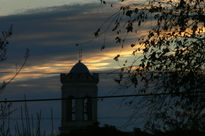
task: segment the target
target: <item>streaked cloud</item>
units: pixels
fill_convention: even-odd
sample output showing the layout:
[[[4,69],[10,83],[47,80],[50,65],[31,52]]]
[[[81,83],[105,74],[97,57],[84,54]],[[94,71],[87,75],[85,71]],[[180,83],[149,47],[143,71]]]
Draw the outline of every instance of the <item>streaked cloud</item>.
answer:
[[[99,26],[106,18],[110,16],[112,12],[112,8],[104,7],[99,8],[99,4],[87,4],[83,5],[79,5],[54,7],[52,11],[46,12],[33,12],[33,14],[24,14],[14,15],[6,17],[1,17],[1,21],[0,25],[4,29],[8,28],[9,24],[14,24],[14,33],[10,41],[8,53],[9,58],[8,59],[3,66],[8,72],[15,71],[15,63],[18,63],[19,66],[23,60],[23,54],[25,49],[28,48],[31,50],[30,57],[27,63],[22,72],[14,81],[24,81],[30,79],[37,79],[47,76],[53,76],[51,75],[45,75],[45,73],[54,73],[69,72],[72,66],[77,62],[78,58],[78,53],[79,47],[74,46],[76,43],[80,43],[80,46],[83,50],[83,61],[88,67],[92,71],[100,71],[114,69],[119,68],[120,64],[112,59],[118,54],[120,54],[120,60],[124,60],[130,57],[130,62],[136,57],[131,55],[134,48],[131,48],[130,45],[125,45],[123,49],[112,45],[111,38],[112,34],[108,33],[108,37],[106,43],[108,45],[106,49],[100,52],[101,47],[103,38],[99,39],[94,37],[94,33]],[[12,73],[5,75],[1,75],[0,80],[7,80],[12,77]],[[131,38],[137,36],[135,35],[131,36]],[[140,48],[137,45],[136,48]],[[5,69],[1,70],[5,72]]]
[[[24,95],[26,95],[27,99],[34,98],[49,98],[60,97],[61,93],[60,73],[68,73],[72,67],[78,60],[78,52],[79,48],[74,45],[80,42],[80,46],[83,50],[83,57],[82,62],[87,65],[91,72],[103,72],[107,70],[119,68],[119,63],[118,63],[112,59],[118,54],[120,54],[122,60],[128,58],[135,59],[131,54],[133,49],[129,44],[125,45],[124,48],[113,46],[113,42],[111,42],[111,38],[108,38],[113,35],[109,33],[106,43],[107,47],[102,52],[100,49],[103,42],[102,38],[94,38],[93,34],[99,26],[113,12],[108,8],[103,8],[98,4],[84,4],[82,5],[66,5],[46,8],[42,9],[30,10],[25,14],[26,9],[23,9],[16,15],[0,17],[0,30],[7,30],[10,24],[14,24],[14,33],[10,40],[8,51],[8,57],[7,61],[0,63],[1,68],[0,72],[8,71],[8,73],[0,73],[0,81],[7,80],[13,76],[16,70],[16,64],[21,65],[23,61],[23,56],[27,47],[31,50],[29,59],[21,73],[17,77],[14,82],[8,85],[5,90],[1,94],[1,99],[5,98],[12,99],[24,99]],[[100,76],[99,91],[99,95],[108,95],[110,92],[118,89],[116,84],[113,79],[113,75],[108,75],[105,73],[101,73]],[[32,114],[41,109],[48,114],[50,112],[50,108],[54,108],[60,117],[60,102],[55,104],[50,102],[44,103],[28,103],[32,108]],[[120,113],[118,109],[112,107],[114,106],[110,101],[104,104],[100,104],[99,113],[106,116],[107,111],[111,111],[108,116],[111,114]],[[122,110],[123,113],[128,110]],[[46,112],[46,107],[49,112]]]
[[[78,4],[83,4],[97,2],[96,0],[62,0],[28,0],[20,0],[16,1],[12,0],[0,0],[1,5],[0,10],[0,16],[5,16],[13,14],[27,13],[35,13],[38,11],[33,9],[37,9],[40,11],[38,12],[43,12],[45,8],[57,6],[69,5]],[[28,12],[25,12],[26,11]]]

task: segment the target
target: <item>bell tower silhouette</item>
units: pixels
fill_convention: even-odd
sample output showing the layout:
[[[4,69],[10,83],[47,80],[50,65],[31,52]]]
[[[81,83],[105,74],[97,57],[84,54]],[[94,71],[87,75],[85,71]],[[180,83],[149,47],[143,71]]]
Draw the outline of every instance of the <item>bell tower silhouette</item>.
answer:
[[[97,97],[98,90],[97,85],[99,78],[97,73],[91,74],[88,69],[86,65],[85,65],[79,60],[72,68],[69,73],[61,73],[60,78],[62,85],[61,89],[62,93],[62,98],[66,98],[67,99],[62,101],[62,117],[61,126],[60,131],[61,129],[61,135],[68,134],[72,131],[75,130],[80,129],[84,129],[88,126],[93,124],[97,122],[97,99],[89,98],[90,97]],[[85,99],[74,99],[80,97]]]

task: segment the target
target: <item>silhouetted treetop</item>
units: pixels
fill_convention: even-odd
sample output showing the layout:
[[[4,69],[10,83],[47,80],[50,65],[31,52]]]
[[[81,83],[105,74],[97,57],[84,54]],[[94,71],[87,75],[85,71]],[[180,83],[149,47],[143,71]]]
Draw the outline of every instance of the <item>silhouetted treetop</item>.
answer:
[[[122,48],[128,44],[133,48],[133,53],[129,56],[134,56],[135,60],[126,60],[121,69],[118,79],[115,79],[118,83],[127,87],[137,87],[136,92],[141,93],[151,92],[153,93],[160,92],[175,93],[175,95],[160,97],[154,97],[150,99],[146,99],[141,103],[141,107],[150,107],[150,116],[155,116],[155,119],[162,119],[165,124],[163,129],[176,127],[183,128],[193,127],[197,125],[199,129],[205,129],[199,120],[204,120],[204,113],[201,114],[205,107],[203,100],[204,93],[200,94],[196,93],[200,90],[204,92],[205,74],[205,0],[151,0],[137,1],[121,0],[119,10],[111,16],[110,23],[109,29],[102,30],[102,27],[98,29],[96,36],[101,36],[102,33],[114,33],[113,38],[117,46]],[[159,126],[163,122],[151,120],[148,122],[154,126]],[[115,56],[114,61],[120,61],[120,53]],[[177,92],[185,92],[185,95],[176,95]],[[103,50],[109,45],[103,44]],[[132,63],[127,63],[127,61],[132,61]],[[108,22],[103,25],[109,24]],[[130,36],[132,40],[128,37]]]

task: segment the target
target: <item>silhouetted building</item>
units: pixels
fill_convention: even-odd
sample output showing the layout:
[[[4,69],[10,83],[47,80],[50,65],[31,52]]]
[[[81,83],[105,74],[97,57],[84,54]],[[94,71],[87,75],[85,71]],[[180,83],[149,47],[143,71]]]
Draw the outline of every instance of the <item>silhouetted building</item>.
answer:
[[[98,90],[97,86],[98,80],[99,82],[98,74],[94,73],[95,74],[91,74],[86,66],[80,61],[79,62],[75,64],[72,68],[69,73],[61,73],[60,78],[61,78],[62,88],[61,87],[62,93],[62,98],[68,98],[67,100],[63,100],[62,103],[62,125],[60,129],[61,133],[61,135],[65,134],[66,135],[70,133],[72,131],[86,128],[91,125],[92,125],[97,122],[97,99],[93,99],[93,97],[97,97]],[[74,99],[76,98],[84,98],[82,99]]]

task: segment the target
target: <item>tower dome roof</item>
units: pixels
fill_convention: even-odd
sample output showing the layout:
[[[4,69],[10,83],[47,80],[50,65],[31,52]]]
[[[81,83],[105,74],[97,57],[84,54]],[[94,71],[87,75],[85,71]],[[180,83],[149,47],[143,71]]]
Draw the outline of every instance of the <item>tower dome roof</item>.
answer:
[[[82,63],[81,62],[80,60],[79,62],[74,65],[70,71],[70,73],[75,74],[83,74],[88,73],[89,75],[89,71],[86,65]]]

